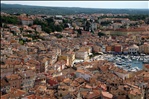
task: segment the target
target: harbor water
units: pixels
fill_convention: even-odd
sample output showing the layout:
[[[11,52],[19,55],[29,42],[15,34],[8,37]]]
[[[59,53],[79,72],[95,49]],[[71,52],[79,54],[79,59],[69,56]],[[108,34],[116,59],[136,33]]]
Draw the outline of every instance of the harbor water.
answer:
[[[137,56],[123,55],[104,55],[103,58],[104,59],[108,60],[109,62],[113,62],[115,65],[116,66],[120,68],[122,68],[127,71],[138,71],[143,69],[143,64],[148,63],[149,63],[149,56]]]

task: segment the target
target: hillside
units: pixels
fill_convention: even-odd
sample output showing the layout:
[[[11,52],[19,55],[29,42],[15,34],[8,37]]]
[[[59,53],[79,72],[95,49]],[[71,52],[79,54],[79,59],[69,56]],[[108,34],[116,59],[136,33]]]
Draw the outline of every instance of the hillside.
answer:
[[[64,15],[73,14],[77,14],[84,13],[88,14],[97,13],[102,13],[106,14],[107,13],[120,14],[124,13],[131,14],[149,14],[149,10],[147,9],[107,9],[87,8],[71,7],[53,7],[37,6],[30,6],[26,5],[12,4],[1,4],[1,12],[4,12],[12,14],[15,13],[20,13],[35,14],[42,14],[53,15],[60,14]]]

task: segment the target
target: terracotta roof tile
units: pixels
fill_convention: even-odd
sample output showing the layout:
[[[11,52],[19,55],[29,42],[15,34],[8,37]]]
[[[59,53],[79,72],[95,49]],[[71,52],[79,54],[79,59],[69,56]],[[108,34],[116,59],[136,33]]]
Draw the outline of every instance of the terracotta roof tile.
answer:
[[[101,92],[104,97],[111,99],[113,98],[113,95],[108,92],[105,92],[103,91]]]

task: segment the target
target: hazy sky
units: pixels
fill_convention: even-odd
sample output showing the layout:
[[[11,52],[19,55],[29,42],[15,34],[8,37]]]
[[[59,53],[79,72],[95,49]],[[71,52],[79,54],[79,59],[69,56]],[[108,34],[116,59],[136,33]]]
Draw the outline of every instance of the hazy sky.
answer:
[[[46,6],[64,7],[76,7],[91,8],[128,8],[143,9],[149,9],[149,1],[1,1],[1,3],[12,4],[16,4],[31,5]]]

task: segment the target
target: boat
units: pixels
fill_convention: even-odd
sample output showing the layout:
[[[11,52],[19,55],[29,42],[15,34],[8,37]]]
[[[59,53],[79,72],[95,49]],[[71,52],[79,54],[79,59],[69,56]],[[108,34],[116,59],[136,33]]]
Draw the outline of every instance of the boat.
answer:
[[[122,63],[118,62],[118,63],[115,64],[119,65],[124,65]]]
[[[134,67],[138,72],[140,69],[141,68],[135,67]]]
[[[138,60],[142,61],[145,59],[141,58]]]
[[[119,60],[115,60],[115,63],[120,63],[122,61]]]
[[[136,60],[136,57],[132,57],[133,60]]]
[[[131,68],[131,65],[127,65],[126,68]]]
[[[128,70],[135,72],[138,71],[134,68],[132,68]]]
[[[143,63],[149,63],[149,60],[145,59],[144,59]]]
[[[132,61],[133,60],[130,59],[126,60],[126,63],[131,63]]]

